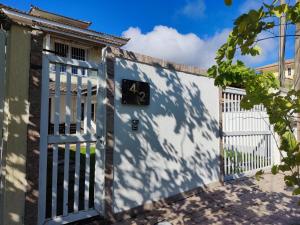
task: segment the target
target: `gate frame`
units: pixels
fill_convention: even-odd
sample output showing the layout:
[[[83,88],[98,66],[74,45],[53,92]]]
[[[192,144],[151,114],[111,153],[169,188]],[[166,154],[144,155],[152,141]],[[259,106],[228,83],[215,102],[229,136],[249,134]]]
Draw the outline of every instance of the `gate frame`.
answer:
[[[105,170],[105,144],[106,106],[105,102],[106,96],[106,73],[104,61],[98,64],[92,62],[69,59],[65,59],[61,57],[50,54],[43,54],[42,65],[41,111],[40,116],[41,120],[40,127],[40,148],[39,171],[39,192],[40,194],[38,204],[38,225],[47,224],[64,224],[101,215],[104,215],[105,203],[104,194]],[[52,63],[63,64],[71,66],[78,66],[87,69],[93,69],[98,71],[97,88],[97,110],[96,131],[96,135],[86,135],[86,137],[92,139],[96,142],[95,169],[95,173],[102,173],[102,180],[97,176],[95,176],[94,191],[94,196],[95,200],[94,205],[94,209],[84,210],[69,214],[66,216],[61,215],[49,220],[46,219],[46,202],[47,174],[47,158],[49,137],[48,136],[48,112],[49,108],[48,101],[44,100],[49,98],[49,64]],[[79,139],[75,136],[70,138],[73,139]]]

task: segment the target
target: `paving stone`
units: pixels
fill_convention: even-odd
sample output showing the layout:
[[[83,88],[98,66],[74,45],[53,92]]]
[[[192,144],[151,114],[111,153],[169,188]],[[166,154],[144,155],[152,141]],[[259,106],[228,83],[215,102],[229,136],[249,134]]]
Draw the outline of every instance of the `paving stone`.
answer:
[[[205,192],[198,193],[183,200],[179,201],[145,214],[133,219],[122,221],[113,225],[154,225],[158,222],[165,220],[170,222],[173,225],[207,225],[212,224],[216,225],[237,224],[247,224],[264,225],[268,224],[281,225],[300,225],[300,206],[297,206],[297,202],[300,200],[299,196],[292,196],[292,190],[285,187],[282,174],[274,176],[270,174],[266,174],[261,182],[251,178],[232,181],[220,187],[215,187]]]

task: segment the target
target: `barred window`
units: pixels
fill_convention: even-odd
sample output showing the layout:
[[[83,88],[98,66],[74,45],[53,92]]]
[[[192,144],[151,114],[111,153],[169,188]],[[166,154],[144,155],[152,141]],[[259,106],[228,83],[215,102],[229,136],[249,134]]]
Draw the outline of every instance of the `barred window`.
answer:
[[[73,47],[71,49],[71,58],[73,59],[85,61],[85,49]]]
[[[65,44],[55,42],[55,54],[62,57],[68,57],[69,46]]]

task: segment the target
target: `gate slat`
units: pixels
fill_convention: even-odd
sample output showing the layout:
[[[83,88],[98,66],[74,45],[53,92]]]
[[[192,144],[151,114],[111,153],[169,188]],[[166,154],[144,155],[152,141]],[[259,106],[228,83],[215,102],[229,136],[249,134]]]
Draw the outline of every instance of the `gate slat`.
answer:
[[[80,143],[76,143],[75,165],[75,174],[74,193],[74,212],[78,212],[79,208],[79,192],[80,172],[80,147],[81,147]],[[76,118],[76,134],[79,135],[81,134],[81,105],[82,85],[82,80],[81,76],[78,76],[77,79],[77,102],[76,107],[77,105]]]
[[[53,148],[52,177],[52,217],[55,217],[57,214],[57,188],[58,158],[58,145],[54,143]],[[54,126],[54,133],[55,135],[59,135],[60,112],[60,65],[56,64],[55,85],[55,105]]]
[[[47,182],[47,175],[48,145],[47,141],[48,131],[48,119],[49,107],[49,60],[44,56],[43,56],[42,79],[42,94],[41,99],[44,101],[41,101],[41,117],[40,145],[39,174],[39,196],[38,209],[39,207],[38,214],[38,224],[43,224],[46,217],[46,204]]]
[[[266,137],[264,134],[263,139],[263,147],[262,162],[262,166],[265,167],[265,160],[266,146]]]
[[[273,150],[272,152],[273,147],[273,143],[271,137],[271,135],[269,135],[269,145],[270,159],[270,165],[271,165],[274,163],[273,156],[274,158],[273,154]]]
[[[84,196],[85,202],[84,207],[86,211],[89,207],[89,187],[90,181],[89,183],[90,177],[90,143],[86,143],[86,157],[85,176],[85,191]],[[86,132],[90,135],[92,135],[91,126],[91,94],[92,84],[90,79],[88,80],[87,91],[86,111],[85,119],[86,123],[85,122]]]
[[[70,149],[70,144],[66,143],[65,146],[64,168],[64,181],[63,185],[64,185],[63,210],[63,214],[65,217],[68,213],[68,201],[69,181],[69,169]],[[66,105],[65,109],[66,113],[66,125],[65,134],[68,135],[70,134],[70,130],[71,110],[71,67],[67,65],[67,82],[66,101]]]

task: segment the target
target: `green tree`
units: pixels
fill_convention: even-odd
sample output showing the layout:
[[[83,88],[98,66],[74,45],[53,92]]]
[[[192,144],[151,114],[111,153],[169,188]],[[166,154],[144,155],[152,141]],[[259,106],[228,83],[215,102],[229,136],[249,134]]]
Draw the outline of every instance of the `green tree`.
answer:
[[[272,73],[257,73],[254,69],[247,67],[241,60],[235,60],[236,54],[256,56],[260,54],[261,50],[258,45],[260,41],[267,39],[259,39],[259,34],[266,31],[273,34],[272,30],[279,25],[275,23],[283,14],[286,18],[286,23],[292,26],[300,22],[300,3],[288,4],[281,4],[276,0],[270,4],[262,3],[261,7],[257,9],[253,9],[248,12],[241,15],[234,21],[234,27],[227,40],[218,50],[215,59],[217,64],[208,69],[208,74],[215,79],[215,85],[225,88],[228,86],[236,86],[245,88],[246,94],[241,103],[241,107],[247,110],[252,108],[256,105],[262,104],[266,109],[269,116],[270,123],[274,126],[274,131],[280,136],[280,143],[279,150],[282,157],[282,161],[280,165],[273,165],[272,170],[273,175],[281,171],[285,174],[284,178],[286,185],[294,188],[293,194],[300,194],[300,150],[299,145],[293,132],[293,128],[292,124],[295,120],[295,116],[300,112],[300,91],[290,90],[287,94],[283,94],[278,81]],[[226,5],[230,5],[233,1],[225,0]],[[268,38],[278,38],[279,35],[273,35]],[[260,176],[263,172],[261,171],[256,174]]]

